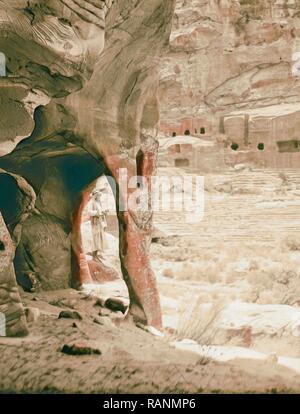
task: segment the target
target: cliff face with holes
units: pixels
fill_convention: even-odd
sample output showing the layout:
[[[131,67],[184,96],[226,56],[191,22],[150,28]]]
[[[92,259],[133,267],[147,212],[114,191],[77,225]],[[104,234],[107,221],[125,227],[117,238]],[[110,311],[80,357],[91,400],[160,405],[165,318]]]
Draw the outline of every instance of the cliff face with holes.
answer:
[[[220,117],[237,110],[246,110],[286,103],[300,102],[299,58],[300,54],[300,0],[272,0],[188,0],[178,0],[174,17],[169,52],[162,62],[160,93],[162,105],[161,110],[161,130],[169,136],[172,132],[181,133],[188,129],[193,134],[203,132],[216,134],[220,132]]]

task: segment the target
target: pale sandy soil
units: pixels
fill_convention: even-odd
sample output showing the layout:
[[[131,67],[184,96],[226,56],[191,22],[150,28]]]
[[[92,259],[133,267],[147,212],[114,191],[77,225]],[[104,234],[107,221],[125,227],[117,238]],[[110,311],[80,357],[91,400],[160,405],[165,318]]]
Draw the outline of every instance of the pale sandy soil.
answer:
[[[94,322],[95,316],[104,311],[96,303],[95,295],[102,298],[113,296],[125,297],[127,293],[122,281],[98,286],[87,286],[86,290],[92,292],[92,296],[71,290],[23,295],[25,305],[40,309],[41,314],[36,322],[30,324],[31,336],[25,339],[0,338],[0,390],[19,392],[119,392],[150,393],[167,392],[300,392],[300,274],[298,265],[300,261],[300,174],[294,171],[286,172],[284,176],[275,171],[253,172],[245,170],[220,176],[206,176],[206,202],[204,219],[195,226],[186,226],[180,214],[156,214],[155,221],[157,229],[165,236],[152,245],[152,261],[158,281],[162,304],[165,330],[165,338],[156,338],[140,329],[124,323],[120,314],[110,313],[102,319],[102,326]],[[72,356],[61,353],[62,346],[79,342],[100,350],[102,355]],[[58,319],[59,312],[63,309],[77,310],[82,314],[83,320]]]
[[[300,298],[300,212],[299,205],[300,173],[294,170],[282,172],[272,170],[262,171],[243,168],[237,171],[230,171],[223,175],[205,175],[205,210],[203,220],[192,226],[186,224],[183,213],[172,213],[172,220],[164,213],[157,213],[155,217],[156,227],[167,236],[152,246],[153,265],[158,276],[164,311],[164,324],[172,332],[176,342],[191,338],[195,343],[184,341],[176,346],[224,361],[234,358],[247,358],[271,360],[278,365],[287,366],[300,375]]]
[[[300,389],[300,377],[289,370],[278,366],[271,361],[231,361],[224,363],[219,363],[191,352],[176,350],[169,345],[170,337],[158,339],[139,329],[124,324],[120,327],[102,326],[94,323],[93,318],[99,311],[94,299],[87,299],[77,292],[70,290],[66,291],[39,294],[39,301],[33,301],[29,294],[25,299],[26,303],[39,308],[42,312],[37,322],[30,324],[31,332],[30,337],[23,339],[0,338],[0,388],[2,392],[66,392],[105,393],[134,393],[233,392],[294,392]],[[62,354],[61,349],[64,344],[78,342],[78,340],[102,351],[102,355],[73,356]],[[69,319],[56,319],[61,308],[47,304],[55,299],[56,304],[59,298],[61,306],[66,310],[68,305],[80,311],[83,317],[82,322]]]

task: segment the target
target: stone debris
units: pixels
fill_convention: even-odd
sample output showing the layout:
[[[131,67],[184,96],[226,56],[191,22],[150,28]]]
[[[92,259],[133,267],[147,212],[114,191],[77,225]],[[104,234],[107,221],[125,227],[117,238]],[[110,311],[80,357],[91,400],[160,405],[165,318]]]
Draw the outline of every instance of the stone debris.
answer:
[[[81,314],[77,311],[68,310],[64,310],[62,311],[61,311],[58,317],[58,319],[63,319],[61,318],[69,319],[73,319],[82,320],[83,318]]]
[[[61,347],[61,352],[68,355],[80,356],[85,355],[101,355],[102,353],[100,349],[92,346],[87,342],[75,342],[77,343],[68,344],[64,344],[62,348]]]
[[[37,322],[39,318],[41,313],[39,309],[37,308],[31,307],[27,307],[26,309],[25,307],[25,312],[26,318],[28,323],[33,323]]]
[[[124,303],[124,302],[122,299],[118,298],[110,298],[105,301],[105,307],[115,312],[121,311],[124,315],[125,314],[128,308],[128,305]]]
[[[105,317],[110,317],[112,315],[112,311],[106,308],[101,308],[99,311],[99,315]]]
[[[210,359],[222,362],[226,362],[245,359],[248,360],[259,360],[274,364],[278,364],[288,368],[297,373],[300,374],[300,358],[295,358],[283,356],[278,356],[273,353],[268,355],[254,350],[241,347],[219,346],[213,346],[199,345],[197,342],[189,340],[183,340],[179,342],[171,342],[171,346],[185,351],[189,351]]]
[[[109,317],[96,316],[94,319],[94,323],[104,326],[112,328],[114,325],[112,321]]]

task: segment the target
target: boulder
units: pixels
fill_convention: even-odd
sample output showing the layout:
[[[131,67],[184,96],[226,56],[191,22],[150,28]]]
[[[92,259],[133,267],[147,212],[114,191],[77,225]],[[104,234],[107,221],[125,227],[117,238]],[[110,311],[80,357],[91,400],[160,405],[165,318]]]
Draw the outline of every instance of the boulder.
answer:
[[[128,308],[128,304],[126,300],[122,300],[121,298],[110,298],[105,301],[105,307],[115,312],[116,312],[120,311],[121,313],[125,314]]]
[[[82,320],[83,318],[81,314],[79,312],[71,310],[64,310],[59,313],[58,319],[71,319]]]

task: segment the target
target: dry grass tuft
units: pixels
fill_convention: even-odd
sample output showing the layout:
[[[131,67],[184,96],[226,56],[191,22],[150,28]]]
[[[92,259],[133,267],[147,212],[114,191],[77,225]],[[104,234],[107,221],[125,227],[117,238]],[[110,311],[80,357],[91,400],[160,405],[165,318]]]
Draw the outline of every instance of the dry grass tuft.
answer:
[[[198,299],[195,302],[194,306],[190,305],[181,310],[179,322],[175,335],[177,340],[190,339],[195,341],[202,345],[212,345],[216,331],[214,327],[214,324],[224,307],[224,305],[219,302],[205,306],[203,306],[202,301]]]

